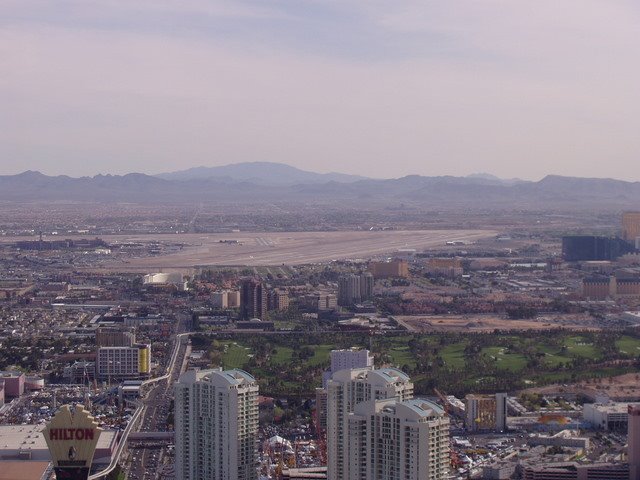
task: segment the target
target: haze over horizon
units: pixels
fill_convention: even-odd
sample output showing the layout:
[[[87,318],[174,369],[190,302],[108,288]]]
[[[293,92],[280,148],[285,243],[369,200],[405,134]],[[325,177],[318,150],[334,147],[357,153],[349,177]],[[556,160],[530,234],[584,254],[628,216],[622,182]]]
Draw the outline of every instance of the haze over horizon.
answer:
[[[393,178],[411,174],[463,176],[484,171],[505,178],[537,180],[549,174],[640,180],[640,90],[640,44],[637,40],[640,5],[629,0],[580,0],[527,2],[499,0],[480,2],[453,0],[446,2],[333,0],[271,1],[140,0],[134,3],[115,0],[78,1],[6,0],[0,6],[0,175],[30,170],[74,176],[138,172],[155,174],[202,166],[213,166],[254,161],[281,162],[304,170]]]

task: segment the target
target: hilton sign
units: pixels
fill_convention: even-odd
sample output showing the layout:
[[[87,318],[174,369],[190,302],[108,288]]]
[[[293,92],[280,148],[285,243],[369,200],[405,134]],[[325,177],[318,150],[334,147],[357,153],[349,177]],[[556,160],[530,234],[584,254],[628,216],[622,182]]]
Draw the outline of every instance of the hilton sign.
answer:
[[[48,433],[50,441],[56,440],[93,440],[95,433],[93,429],[85,428],[50,428]]]
[[[81,404],[74,407],[66,405],[61,408],[43,431],[54,464],[57,480],[87,480],[99,436],[101,431],[91,415]]]

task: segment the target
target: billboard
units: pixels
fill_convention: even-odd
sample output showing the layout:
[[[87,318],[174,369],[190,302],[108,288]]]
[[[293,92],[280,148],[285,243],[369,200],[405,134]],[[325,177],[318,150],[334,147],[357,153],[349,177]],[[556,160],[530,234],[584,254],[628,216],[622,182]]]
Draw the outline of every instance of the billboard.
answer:
[[[57,480],[87,480],[101,429],[87,410],[81,405],[72,406],[64,405],[58,411],[43,431],[52,459]]]

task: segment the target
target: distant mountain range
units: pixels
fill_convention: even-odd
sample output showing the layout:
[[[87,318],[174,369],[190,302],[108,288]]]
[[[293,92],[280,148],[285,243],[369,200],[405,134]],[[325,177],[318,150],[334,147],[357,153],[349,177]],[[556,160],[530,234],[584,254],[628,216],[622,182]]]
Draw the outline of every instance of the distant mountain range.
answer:
[[[381,207],[405,205],[433,209],[483,209],[494,208],[536,210],[541,209],[584,210],[640,209],[640,183],[606,179],[566,177],[550,175],[539,181],[505,180],[487,174],[478,174],[465,177],[445,176],[431,177],[412,175],[396,179],[373,179],[335,173],[321,174],[300,170],[283,164],[261,163],[249,163],[209,168],[204,167],[154,176],[137,173],[122,175],[99,175],[92,177],[47,176],[38,172],[28,171],[16,175],[0,176],[0,201],[41,202],[63,201],[78,202],[124,202],[148,204],[216,203],[299,202],[359,208]]]
[[[315,184],[331,182],[350,183],[366,179],[366,177],[332,172],[323,174],[302,170],[282,163],[264,162],[247,162],[213,167],[197,167],[184,170],[156,175],[156,177],[168,180],[191,180],[212,178],[248,182],[258,185],[287,186],[298,184]]]

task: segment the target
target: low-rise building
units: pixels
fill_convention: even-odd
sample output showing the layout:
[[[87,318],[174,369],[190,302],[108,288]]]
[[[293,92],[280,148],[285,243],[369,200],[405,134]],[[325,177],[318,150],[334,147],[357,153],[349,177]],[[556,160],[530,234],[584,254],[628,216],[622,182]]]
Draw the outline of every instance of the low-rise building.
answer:
[[[43,425],[0,425],[0,462],[7,460],[19,460],[27,462],[32,461],[50,461],[51,457],[42,431]],[[100,434],[93,462],[94,465],[106,465],[110,463],[112,455],[118,444],[118,432],[114,430],[103,430]]]
[[[409,277],[408,261],[401,259],[393,259],[395,260],[384,262],[371,262],[369,265],[369,271],[375,279],[382,278],[405,278]]]
[[[575,462],[535,465],[524,467],[522,476],[523,480],[629,480],[629,469],[628,465],[608,464],[579,464]]]
[[[639,403],[609,402],[605,403],[584,404],[583,408],[583,420],[591,425],[595,428],[606,430],[626,430],[628,423],[628,409],[630,405],[640,405]]]
[[[5,398],[17,398],[23,395],[25,390],[25,386],[26,376],[24,373],[17,371],[4,371],[0,373],[0,379],[4,380],[4,390]]]
[[[66,382],[71,383],[85,384],[95,379],[95,362],[80,360],[82,361],[76,361],[72,364],[63,368],[63,377]]]

